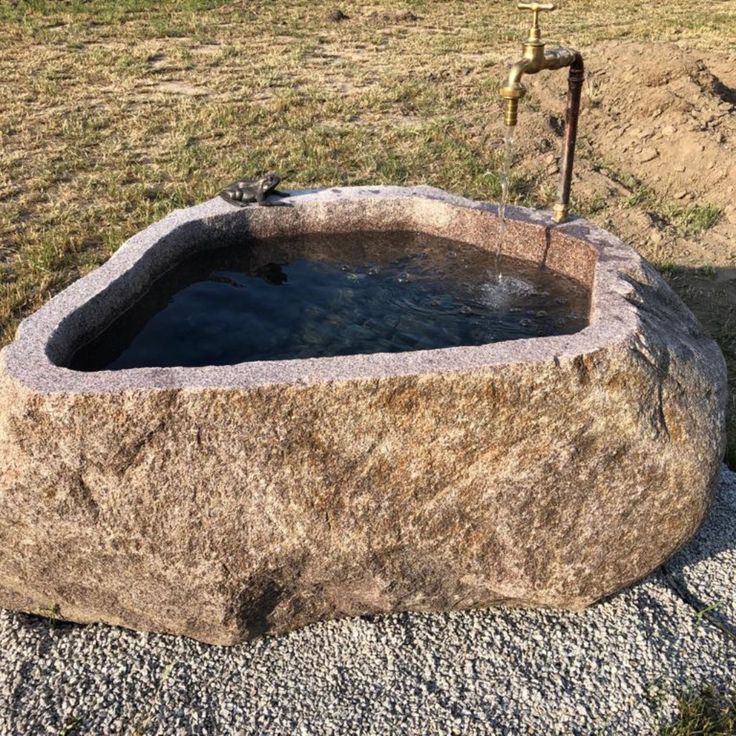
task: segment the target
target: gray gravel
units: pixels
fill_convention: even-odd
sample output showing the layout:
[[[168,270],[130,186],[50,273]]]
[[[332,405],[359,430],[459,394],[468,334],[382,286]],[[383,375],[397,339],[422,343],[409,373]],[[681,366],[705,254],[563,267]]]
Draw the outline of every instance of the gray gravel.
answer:
[[[580,614],[514,610],[492,610],[446,615],[399,615],[324,623],[287,635],[227,649],[204,645],[181,638],[143,634],[101,625],[83,626],[57,623],[21,614],[0,611],[0,734],[320,734],[620,734],[651,734],[676,714],[675,693],[707,683],[721,687],[736,686],[736,475],[725,470],[712,513],[698,537],[661,571],[631,589]],[[713,606],[706,614],[698,614],[694,607]]]
[[[700,609],[709,608],[708,614],[715,623],[722,626],[736,638],[736,512],[735,473],[725,473],[724,484],[714,501],[707,523],[700,532],[674,559],[667,563],[665,570],[675,580],[671,580],[694,607]]]

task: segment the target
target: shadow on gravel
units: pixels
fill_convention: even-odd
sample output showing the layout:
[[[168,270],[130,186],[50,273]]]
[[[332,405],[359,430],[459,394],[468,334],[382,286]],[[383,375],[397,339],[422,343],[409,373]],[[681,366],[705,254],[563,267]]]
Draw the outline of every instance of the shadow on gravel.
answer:
[[[71,632],[85,627],[87,625],[62,619],[27,613],[17,612],[15,615],[19,623],[24,627],[31,629],[37,628],[46,629],[51,629],[62,634]]]
[[[684,601],[695,610],[697,615],[708,620],[736,641],[736,475],[724,467],[711,508],[699,531],[676,555],[663,565],[662,572],[667,582]]]

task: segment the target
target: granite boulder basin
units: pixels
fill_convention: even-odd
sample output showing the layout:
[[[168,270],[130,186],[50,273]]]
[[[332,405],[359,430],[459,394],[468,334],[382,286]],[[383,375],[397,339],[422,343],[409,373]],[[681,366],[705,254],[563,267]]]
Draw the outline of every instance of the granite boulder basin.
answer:
[[[316,233],[415,231],[493,250],[502,236],[496,207],[452,196],[435,189],[386,187],[294,192],[277,207],[236,207],[220,199],[174,213],[128,241],[106,264],[70,287],[21,324],[15,341],[0,353],[0,605],[85,622],[99,621],[226,644],[332,617],[407,610],[447,610],[502,604],[580,609],[649,573],[696,530],[708,506],[724,449],[725,365],[719,350],[652,267],[621,241],[581,220],[554,227],[547,214],[513,208],[500,246],[505,254],[576,279],[591,289],[589,324],[574,334],[439,349],[239,363],[235,365],[78,371],[67,367],[78,346],[106,327],[168,269],[226,233],[259,238]]]

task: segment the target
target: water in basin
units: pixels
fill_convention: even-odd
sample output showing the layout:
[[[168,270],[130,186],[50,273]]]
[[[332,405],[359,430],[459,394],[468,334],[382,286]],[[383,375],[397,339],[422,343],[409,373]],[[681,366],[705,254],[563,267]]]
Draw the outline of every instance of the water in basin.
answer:
[[[489,250],[416,233],[352,234],[220,243],[190,256],[155,282],[146,294],[97,336],[77,350],[70,363],[72,369],[88,371],[149,367],[226,365],[246,362],[470,346],[501,341],[578,332],[588,323],[589,291],[573,280],[527,262],[502,258],[497,278],[495,247]]]

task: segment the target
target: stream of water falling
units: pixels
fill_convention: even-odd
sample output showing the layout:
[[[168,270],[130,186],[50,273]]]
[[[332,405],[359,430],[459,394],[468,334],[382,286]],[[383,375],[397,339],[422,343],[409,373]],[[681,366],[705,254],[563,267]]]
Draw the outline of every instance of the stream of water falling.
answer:
[[[515,126],[506,126],[504,136],[504,147],[501,174],[501,199],[499,207],[499,212],[500,224],[497,248],[495,262],[496,277],[499,282],[502,278],[502,274],[500,270],[500,261],[502,246],[505,239],[506,229],[506,207],[508,203],[510,184],[510,173],[512,160],[514,141]]]

